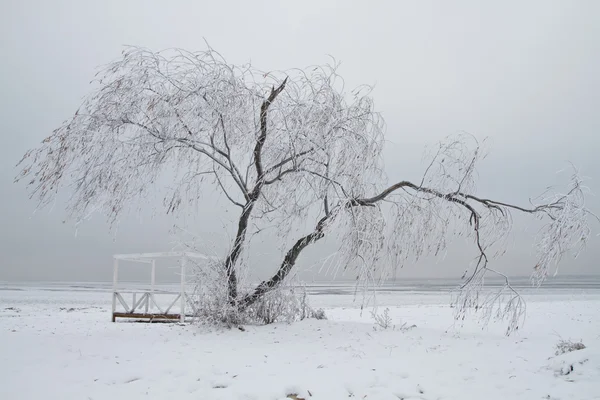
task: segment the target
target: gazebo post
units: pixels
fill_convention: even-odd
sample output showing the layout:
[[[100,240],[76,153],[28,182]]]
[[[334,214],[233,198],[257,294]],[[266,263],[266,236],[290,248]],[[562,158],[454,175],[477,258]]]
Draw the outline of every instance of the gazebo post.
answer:
[[[152,297],[152,301],[156,301],[154,299],[155,281],[156,263],[156,259],[152,259],[151,264],[151,281],[150,296]]]
[[[117,292],[118,270],[118,258],[114,257],[113,266],[113,285],[112,306],[112,322],[115,322],[116,303],[117,297]]]
[[[184,255],[181,259],[181,278],[180,301],[181,307],[180,314],[180,322],[183,323],[185,322],[185,285],[186,261],[186,256]]]

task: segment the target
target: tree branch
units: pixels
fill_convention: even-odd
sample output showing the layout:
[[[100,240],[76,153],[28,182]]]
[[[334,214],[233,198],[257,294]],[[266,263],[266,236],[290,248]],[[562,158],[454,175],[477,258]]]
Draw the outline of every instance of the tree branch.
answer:
[[[296,168],[292,168],[287,170],[282,171],[276,176],[273,178],[269,180],[265,180],[264,183],[265,185],[269,185],[274,183],[277,181],[281,180],[283,176],[290,173],[295,172],[301,171],[301,169]]]
[[[241,174],[239,170],[233,161],[231,155],[231,150],[227,140],[227,134],[223,118],[223,115],[219,113],[219,119],[221,127],[223,132],[223,136],[224,144],[226,148],[226,158],[231,168],[237,176],[239,181],[239,185],[243,187],[244,194],[247,198],[247,183]]]
[[[281,85],[275,89],[273,88],[268,98],[263,101],[260,111],[260,133],[253,152],[257,177],[257,181],[262,181],[264,178],[263,174],[262,155],[262,149],[267,137],[267,115],[269,107],[276,98],[284,89],[287,82],[287,78],[285,78]]]
[[[319,240],[324,237],[323,229],[325,223],[329,216],[325,216],[319,221],[314,231],[297,240],[290,250],[287,253],[281,265],[275,274],[271,278],[260,283],[252,293],[244,297],[240,302],[239,306],[241,310],[245,309],[266,293],[276,288],[287,276],[295,264],[298,257],[302,251],[311,244]]]
[[[213,171],[214,175],[218,183],[226,197],[230,200],[230,202],[239,207],[244,208],[244,205],[234,200],[229,194],[222,183],[218,175],[214,169]]]
[[[536,213],[551,208],[559,208],[559,201],[548,204],[538,206],[534,208],[525,208],[507,203],[487,199],[483,199],[472,195],[459,192],[455,192],[444,194],[433,189],[421,186],[418,186],[408,181],[402,181],[390,186],[377,195],[370,198],[357,199],[353,200],[359,205],[371,205],[383,200],[392,193],[401,188],[409,188],[419,192],[427,193],[446,200],[457,202],[457,196],[468,200],[472,200],[481,204],[486,207],[491,208],[504,213],[501,207],[505,207],[527,213]]]
[[[557,206],[556,202],[530,209],[520,207],[509,204],[481,198],[459,192],[443,193],[431,188],[416,185],[408,181],[401,181],[392,185],[373,197],[354,199],[344,205],[345,207],[374,206],[377,202],[385,200],[389,195],[399,189],[410,189],[420,193],[425,193],[458,205],[469,212],[469,222],[473,227],[475,235],[475,240],[479,253],[477,264],[473,273],[462,286],[468,285],[482,267],[487,268],[488,257],[481,242],[480,231],[480,216],[476,209],[466,200],[472,200],[490,209],[494,209],[504,213],[501,207],[506,207],[529,213],[533,213]],[[324,198],[325,216],[318,223],[314,231],[298,240],[286,254],[284,260],[275,274],[269,279],[262,282],[253,292],[242,299],[239,306],[243,309],[248,307],[266,293],[277,287],[285,278],[293,267],[300,253],[308,246],[324,237],[323,229],[326,222],[335,214],[328,209],[327,197]],[[295,171],[306,171],[301,169],[289,169],[284,171],[271,181],[266,181],[266,184],[282,177],[287,173]],[[328,179],[320,174],[314,173],[324,179]]]
[[[308,154],[314,151],[314,147],[310,149],[306,150],[284,159],[272,166],[266,170],[265,174],[272,172],[288,163],[288,162],[296,160],[304,155]]]

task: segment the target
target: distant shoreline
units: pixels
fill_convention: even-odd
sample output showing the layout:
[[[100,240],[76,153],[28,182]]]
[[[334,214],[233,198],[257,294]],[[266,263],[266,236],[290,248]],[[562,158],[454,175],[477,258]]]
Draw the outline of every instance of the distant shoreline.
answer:
[[[112,282],[42,281],[0,281],[0,291],[12,290],[16,291],[25,290],[64,291],[88,291],[101,292],[110,291],[112,287]],[[449,292],[456,290],[461,283],[461,279],[431,278],[406,278],[393,281],[387,281],[374,286],[378,292]],[[540,288],[545,290],[578,289],[595,289],[600,290],[600,275],[566,275],[549,278]],[[302,283],[310,294],[347,294],[355,292],[357,288],[356,281],[326,281],[306,282]],[[516,289],[526,290],[537,289],[532,284],[529,277],[515,277],[510,279],[511,285]],[[134,281],[119,282],[120,287],[135,289],[142,289],[149,286],[146,282]],[[179,282],[164,282],[156,285],[157,291],[178,291]],[[486,280],[486,287],[497,287],[503,284],[503,280],[490,278]]]

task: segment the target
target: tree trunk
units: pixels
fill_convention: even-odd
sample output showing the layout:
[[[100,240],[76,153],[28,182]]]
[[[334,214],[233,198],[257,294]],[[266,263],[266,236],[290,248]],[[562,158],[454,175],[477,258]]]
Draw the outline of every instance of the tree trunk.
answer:
[[[247,194],[247,202],[240,217],[238,225],[238,229],[232,249],[225,262],[225,268],[228,278],[228,296],[229,300],[232,305],[236,305],[238,296],[237,289],[237,278],[235,266],[242,249],[250,215],[254,206],[260,195],[265,182],[265,177],[262,162],[262,149],[267,137],[267,115],[269,107],[280,93],[284,90],[287,81],[287,77],[276,89],[272,88],[270,95],[263,101],[260,111],[260,133],[257,139],[253,152],[255,166],[257,175],[256,182],[253,190]]]
[[[237,276],[235,267],[243,246],[247,229],[249,218],[255,203],[255,201],[249,201],[244,207],[238,223],[238,228],[232,249],[231,250],[225,261],[225,268],[228,280],[228,298],[231,304],[235,304],[237,300]]]
[[[298,257],[303,250],[311,244],[319,240],[324,237],[323,226],[328,217],[324,217],[319,222],[315,230],[311,233],[299,239],[286,254],[284,259],[276,274],[272,276],[269,280],[264,281],[256,287],[253,293],[246,296],[240,301],[239,308],[243,310],[244,309],[251,305],[261,297],[278,286],[288,275],[294,266]]]

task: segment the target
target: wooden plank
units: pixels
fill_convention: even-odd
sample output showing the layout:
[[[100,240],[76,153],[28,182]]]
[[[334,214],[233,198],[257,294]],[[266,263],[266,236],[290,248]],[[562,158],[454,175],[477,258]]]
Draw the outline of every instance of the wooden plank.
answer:
[[[153,319],[161,319],[176,320],[180,319],[180,314],[155,314],[133,313],[123,313],[117,312],[113,314],[113,318],[130,318]]]

